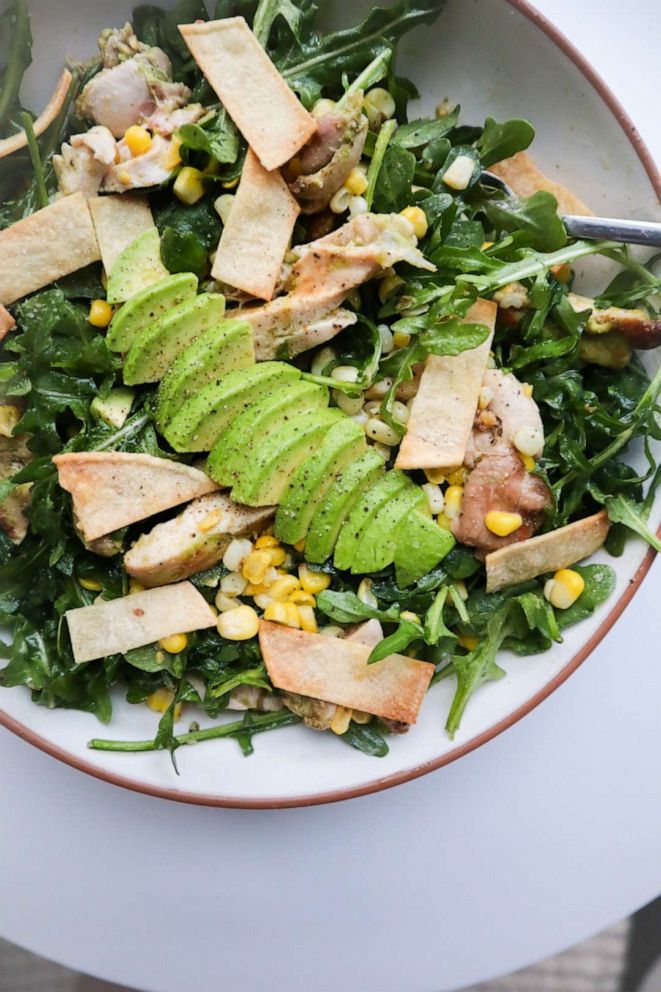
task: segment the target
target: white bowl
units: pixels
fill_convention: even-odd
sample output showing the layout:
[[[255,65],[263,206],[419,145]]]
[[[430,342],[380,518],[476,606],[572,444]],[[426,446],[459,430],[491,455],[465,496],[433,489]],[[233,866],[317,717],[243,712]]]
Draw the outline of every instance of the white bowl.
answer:
[[[187,802],[254,808],[312,804],[352,797],[395,785],[437,768],[478,747],[527,714],[575,670],[616,621],[648,571],[654,554],[640,541],[633,539],[620,559],[598,554],[596,560],[609,561],[617,571],[617,592],[593,617],[567,632],[564,643],[543,654],[526,658],[502,657],[508,677],[487,686],[472,699],[455,740],[450,742],[443,729],[453,689],[449,681],[435,685],[426,699],[419,722],[406,736],[390,738],[390,754],[381,760],[364,756],[329,734],[318,734],[299,726],[255,739],[255,754],[247,760],[233,741],[215,741],[177,751],[180,776],[175,774],[167,753],[117,754],[86,750],[86,741],[93,736],[133,739],[152,737],[156,718],[144,707],[129,706],[117,692],[112,726],[103,729],[92,715],[63,709],[50,711],[32,704],[25,688],[0,692],[0,722],[43,750],[85,772],[137,791]],[[398,66],[415,80],[422,92],[422,109],[430,111],[445,95],[461,103],[463,122],[518,116],[530,117],[538,129],[532,152],[545,171],[571,188],[599,214],[647,219],[656,215],[661,182],[651,160],[621,106],[571,45],[523,0],[480,0],[479,4],[452,0],[435,26],[419,30],[404,40]],[[89,58],[101,29],[130,17],[131,3],[121,0],[109,6],[102,0],[32,0],[36,60],[28,79],[28,102],[41,107],[58,74],[64,53]],[[333,20],[350,21],[369,6],[365,3],[328,3]],[[587,261],[583,275],[588,291],[591,278],[604,284],[598,263]],[[186,713],[182,728],[193,717]]]

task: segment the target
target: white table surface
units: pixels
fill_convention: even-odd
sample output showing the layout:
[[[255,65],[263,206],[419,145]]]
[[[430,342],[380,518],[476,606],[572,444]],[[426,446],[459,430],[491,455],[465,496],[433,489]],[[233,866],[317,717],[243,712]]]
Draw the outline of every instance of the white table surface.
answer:
[[[132,794],[84,776],[33,749],[0,727],[0,935],[73,968],[152,992],[243,988],[247,992],[336,992],[445,992],[516,969],[570,946],[634,910],[661,892],[661,784],[657,767],[661,746],[661,617],[658,594],[661,566],[659,561],[614,630],[572,678],[530,716],[485,747],[449,767],[396,790],[332,806],[304,810],[249,812],[188,807]],[[661,129],[656,101],[661,8],[649,0],[629,0],[626,8],[613,0],[538,0],[537,5],[583,50],[629,110],[656,159],[661,161]]]

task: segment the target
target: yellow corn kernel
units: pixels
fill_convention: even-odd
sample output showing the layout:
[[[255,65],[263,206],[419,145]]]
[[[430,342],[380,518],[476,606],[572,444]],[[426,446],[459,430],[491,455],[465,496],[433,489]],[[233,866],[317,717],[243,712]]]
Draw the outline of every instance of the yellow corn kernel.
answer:
[[[577,571],[565,568],[557,571],[551,581],[546,584],[544,591],[545,596],[552,606],[559,609],[566,609],[573,605],[583,592],[585,587],[585,582],[582,576]]]
[[[182,162],[180,151],[182,143],[180,138],[176,135],[173,135],[170,146],[166,155],[164,164],[166,169],[172,170],[179,166]]]
[[[85,578],[79,578],[78,581],[80,586],[84,589],[88,591],[96,592],[101,591],[102,585],[97,580]]]
[[[271,559],[271,565],[277,568],[285,563],[287,556],[285,549],[281,547],[273,547],[269,549],[268,548]]]
[[[450,486],[463,486],[467,477],[466,469],[462,466],[451,471],[447,475],[447,480]]]
[[[303,552],[305,547],[305,538],[304,538],[297,542],[293,545],[294,549],[299,552]]]
[[[402,278],[396,275],[387,276],[379,282],[378,294],[380,302],[384,303],[393,296],[398,289],[405,284]]]
[[[316,607],[316,602],[315,598],[311,593],[307,592],[302,589],[296,589],[288,596],[288,601],[300,606],[305,606]]]
[[[144,585],[136,579],[131,578],[129,582],[129,590],[128,588],[129,595],[139,593],[145,590]]]
[[[242,595],[252,597],[259,595],[263,595],[267,593],[269,589],[268,585],[264,583],[256,584],[249,583],[245,588]]]
[[[410,206],[400,211],[400,215],[410,222],[418,239],[422,239],[426,234],[428,230],[428,223],[426,215],[423,209],[417,206]]]
[[[274,548],[279,546],[279,540],[270,534],[262,534],[255,542],[255,549],[259,550],[267,548]]]
[[[451,531],[452,520],[447,516],[445,512],[441,512],[443,513],[438,514],[436,519],[438,526],[445,530]]]
[[[264,612],[264,619],[279,623],[294,628],[300,628],[300,621],[298,609],[294,604],[285,602],[273,602],[267,606]]]
[[[146,153],[151,148],[152,140],[151,134],[144,128],[138,125],[131,125],[126,131],[124,135],[124,139],[132,156],[136,157]]]
[[[169,707],[174,697],[174,693],[170,690],[163,688],[159,688],[152,693],[146,700],[146,705],[153,711],[159,713],[164,713]],[[182,704],[179,703],[175,705],[174,716],[175,720],[178,720],[181,713]]]
[[[519,513],[514,513],[503,511],[494,510],[486,513],[484,520],[486,528],[497,536],[504,537],[508,536],[520,528],[523,522],[522,517]]]
[[[233,189],[238,185],[239,181],[239,177],[235,178],[221,184],[224,189]]]
[[[331,582],[331,578],[327,573],[311,571],[306,565],[300,565],[298,571],[300,583],[304,591],[316,595],[330,586]]]
[[[7,438],[11,437],[15,428],[21,417],[21,412],[19,408],[13,405],[7,404],[0,404],[0,435]]]
[[[258,585],[262,582],[267,571],[271,564],[271,556],[269,551],[266,550],[252,551],[245,559],[242,566],[242,573],[251,585]]]
[[[202,198],[205,192],[202,180],[202,173],[197,169],[186,165],[179,173],[173,185],[173,190],[178,199],[183,203],[187,205],[192,205]]]
[[[340,706],[338,706],[335,714],[329,726],[329,729],[338,735],[343,735],[349,728],[353,713],[352,709]]]
[[[450,485],[445,492],[445,507],[444,514],[451,520],[458,516],[460,512],[463,498],[463,486],[459,485]]]
[[[219,509],[215,509],[205,516],[204,518],[197,526],[198,531],[205,533],[213,529],[221,519],[221,512]]]
[[[551,267],[550,270],[558,281],[564,284],[570,282],[572,271],[571,267],[568,262]]]
[[[532,398],[533,394],[533,386],[527,382],[522,385],[522,390],[525,396]]]
[[[159,647],[170,654],[178,654],[185,650],[188,644],[188,636],[184,633],[177,633],[161,639],[159,641]]]
[[[395,348],[401,348],[406,347],[410,342],[410,334],[402,331],[395,331],[393,335],[393,341]]]
[[[297,605],[298,618],[301,629],[306,632],[313,633],[318,633],[318,626],[313,607],[309,605]]]
[[[437,485],[446,481],[446,470],[441,468],[424,469],[424,471],[428,482]]]
[[[130,174],[127,170],[123,170],[117,174],[117,178],[123,185],[127,186],[131,186],[131,178]]]
[[[165,655],[163,651],[158,650],[157,652],[156,650],[154,657],[155,657],[155,661],[159,664],[163,664],[165,660]]]
[[[420,619],[418,615],[412,611],[407,610],[400,613],[400,619],[403,620],[418,624],[420,623]]]
[[[487,240],[482,243],[480,251],[486,251],[486,250],[494,245],[494,241],[492,241]]]
[[[345,181],[344,185],[347,190],[354,195],[360,196],[367,190],[368,182],[365,173],[360,169],[354,167]]]
[[[269,587],[268,592],[273,599],[283,602],[289,598],[291,594],[300,588],[300,581],[296,576],[288,575],[279,578]]]
[[[102,272],[101,279],[101,283],[105,291],[106,289],[107,291],[108,280],[108,276],[104,269]]]
[[[519,452],[519,456],[525,467],[528,472],[532,472],[536,469],[536,464],[535,460],[532,456],[523,454]]]
[[[369,723],[372,718],[372,714],[367,713],[363,711],[353,710],[352,718],[355,723],[363,725]]]
[[[92,301],[89,309],[88,318],[89,323],[94,327],[103,328],[107,327],[111,321],[113,312],[111,307],[105,300],[97,299]]]
[[[463,634],[459,634],[457,637],[458,644],[469,651],[473,651],[479,643],[479,639],[473,635]]]
[[[217,621],[217,630],[222,638],[232,641],[241,641],[250,639],[257,634],[259,627],[259,619],[255,610],[250,605],[243,605],[220,614]]]

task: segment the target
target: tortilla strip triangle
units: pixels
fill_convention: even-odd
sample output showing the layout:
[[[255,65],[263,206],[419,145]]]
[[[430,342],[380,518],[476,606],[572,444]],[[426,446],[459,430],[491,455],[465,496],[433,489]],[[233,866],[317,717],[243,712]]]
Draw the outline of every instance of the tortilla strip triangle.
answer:
[[[213,627],[216,623],[216,616],[204,598],[190,582],[184,582],[134,594],[112,600],[66,611],[66,616],[74,657],[78,664],[118,654],[153,643],[177,633],[185,633]]]
[[[91,197],[88,202],[104,268],[106,273],[110,272],[115,261],[122,251],[141,234],[156,226],[146,197],[128,194],[113,194],[101,197]]]
[[[504,180],[519,197],[528,197],[539,191],[546,191],[552,194],[557,200],[559,213],[571,215],[592,216],[594,212],[568,189],[545,175],[526,152],[518,152],[510,158],[504,160],[491,166],[489,170]]]
[[[85,540],[90,541],[163,511],[218,489],[217,484],[204,473],[192,467],[167,459],[144,454],[91,451],[61,454],[53,457],[58,473],[60,486],[72,495],[77,524]]]
[[[345,634],[345,639],[368,646],[372,649],[384,638],[383,630],[379,620],[373,618],[354,627],[350,632]]]
[[[86,198],[81,192],[57,200],[0,232],[0,303],[7,305],[63,277],[100,259],[100,253]]]
[[[239,184],[228,220],[223,229],[211,274],[213,278],[265,300],[272,299],[300,208],[278,171],[266,172],[256,156],[249,148]]]
[[[11,330],[16,326],[16,322],[13,316],[7,311],[5,307],[0,304],[0,341],[2,341]]]
[[[179,29],[193,57],[236,125],[265,168],[270,171],[281,166],[292,158],[317,130],[317,123],[289,87],[242,17],[232,17],[213,21],[180,25]]]
[[[492,592],[515,583],[527,581],[540,575],[570,566],[594,553],[605,541],[609,528],[608,516],[604,510],[596,514],[547,533],[510,545],[486,555],[487,592]]]
[[[417,393],[413,401],[406,433],[402,440],[394,467],[404,469],[459,467],[463,463],[474,420],[495,326],[497,305],[490,301],[478,299],[466,314],[465,322],[486,324],[491,332],[485,341],[478,347],[453,356],[437,356],[431,354],[427,357]]]
[[[60,76],[53,94],[41,114],[33,121],[32,125],[35,136],[40,137],[54,121],[60,112],[68,95],[72,80],[72,74],[65,67]],[[0,159],[27,146],[28,142],[26,131],[22,130],[1,140],[0,141]]]
[[[380,716],[384,718],[411,724],[415,722],[434,670],[434,665],[394,654],[372,665],[366,664],[372,647],[343,637],[330,640],[323,635],[305,632],[267,621],[260,620],[259,643],[270,679],[276,688]]]

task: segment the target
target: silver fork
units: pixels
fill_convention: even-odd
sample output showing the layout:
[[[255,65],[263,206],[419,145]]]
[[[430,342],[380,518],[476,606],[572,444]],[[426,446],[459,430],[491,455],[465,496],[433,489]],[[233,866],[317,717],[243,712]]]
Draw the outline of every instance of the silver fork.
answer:
[[[591,239],[606,240],[641,245],[649,247],[661,247],[661,223],[589,216],[561,215],[562,220],[569,234],[576,237]],[[497,175],[485,170],[481,174],[480,183],[487,188],[498,189],[513,197],[517,196],[509,185]]]

